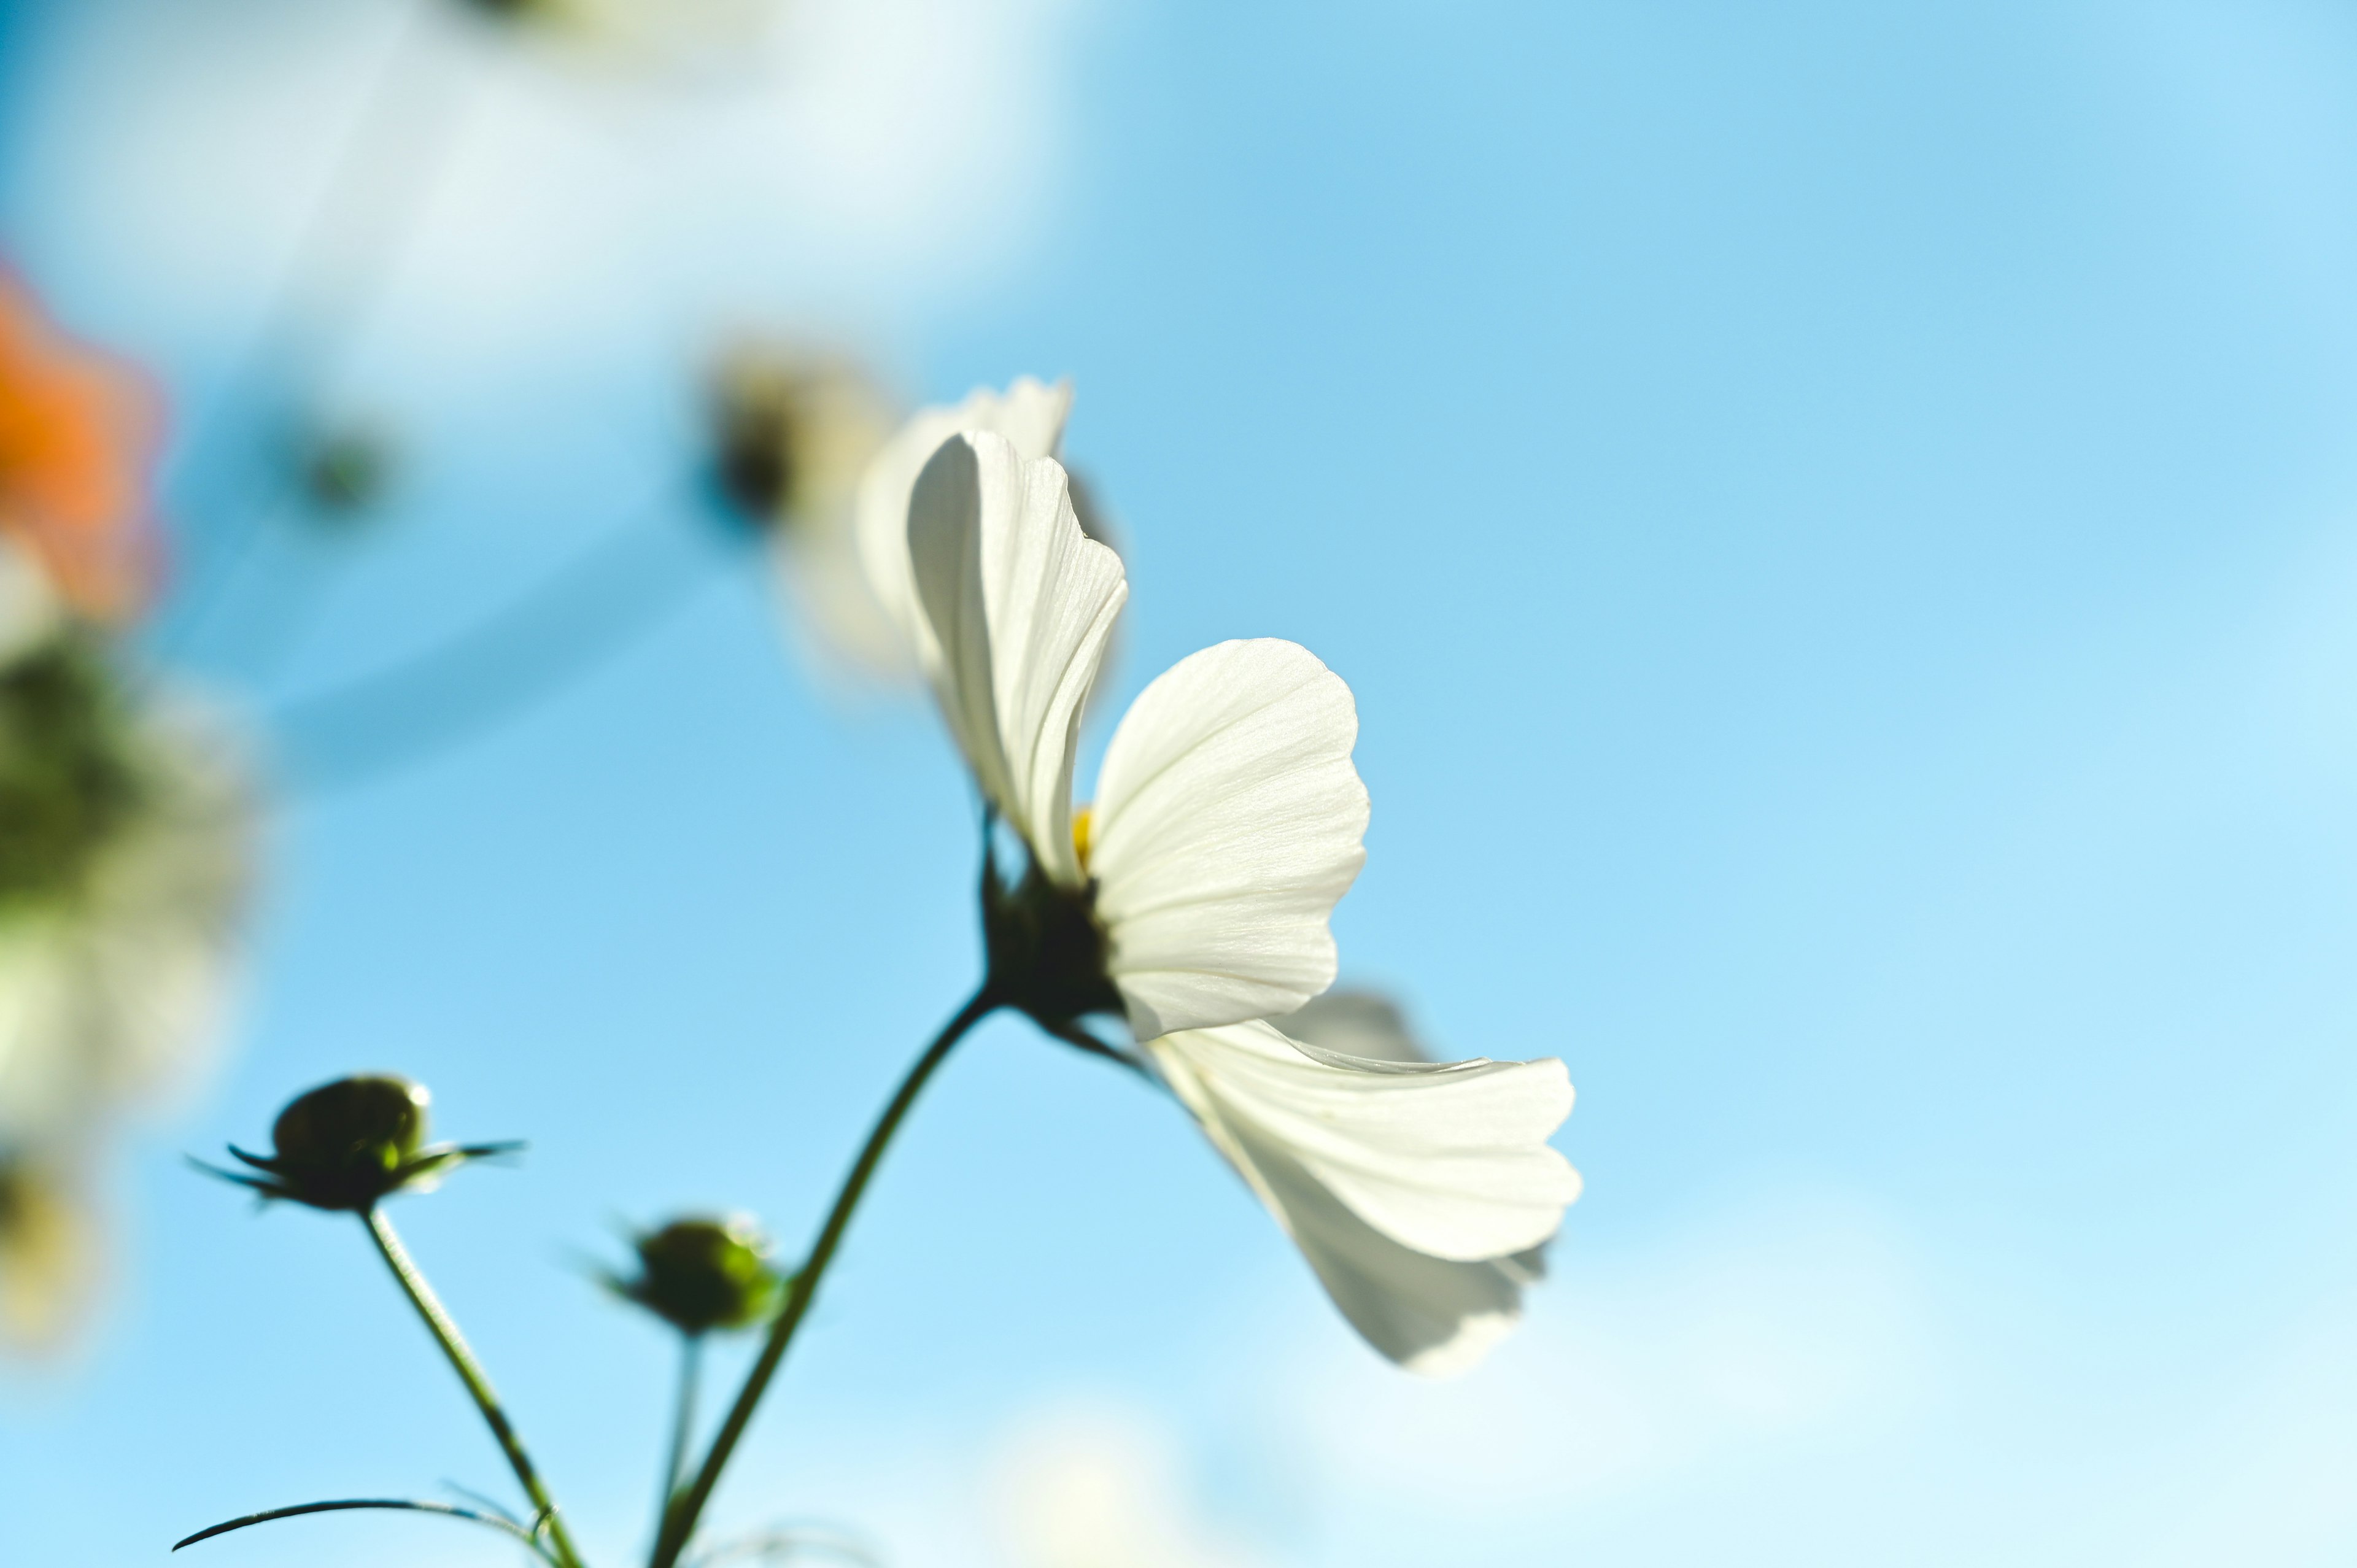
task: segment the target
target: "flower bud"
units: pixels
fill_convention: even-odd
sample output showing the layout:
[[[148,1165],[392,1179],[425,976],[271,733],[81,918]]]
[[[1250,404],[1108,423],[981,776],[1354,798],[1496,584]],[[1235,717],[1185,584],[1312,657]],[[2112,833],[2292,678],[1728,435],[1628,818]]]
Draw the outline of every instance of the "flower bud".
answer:
[[[747,1218],[678,1219],[634,1240],[640,1272],[634,1280],[608,1279],[610,1287],[691,1337],[717,1328],[745,1328],[770,1316],[784,1282],[768,1262],[769,1241]]]
[[[468,1161],[514,1150],[520,1144],[425,1145],[430,1095],[422,1084],[391,1074],[362,1074],[341,1079],[306,1092],[288,1104],[273,1125],[273,1155],[259,1157],[231,1145],[231,1154],[264,1175],[257,1176],[216,1170],[212,1173],[254,1188],[267,1198],[282,1198],[321,1209],[366,1213],[396,1191],[430,1189],[444,1173]]]

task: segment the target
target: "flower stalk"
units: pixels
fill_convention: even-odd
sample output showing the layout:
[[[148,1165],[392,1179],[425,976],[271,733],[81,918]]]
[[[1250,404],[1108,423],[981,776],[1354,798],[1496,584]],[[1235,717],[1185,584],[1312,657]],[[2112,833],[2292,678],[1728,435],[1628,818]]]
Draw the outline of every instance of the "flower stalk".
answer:
[[[482,1369],[456,1324],[410,1256],[382,1208],[371,1208],[361,1217],[371,1237],[407,1297],[445,1353],[501,1448],[534,1510],[533,1533],[545,1532],[559,1568],[582,1568],[582,1561],[562,1518]]]
[[[785,1301],[757,1359],[692,1483],[671,1498],[650,1568],[675,1568],[719,1477],[791,1345],[882,1156],[926,1084],[959,1041],[1002,1002],[986,983],[942,1030],[910,1069],[874,1127],[838,1194],[809,1257],[793,1277]]]
[[[702,1336],[683,1333],[681,1337],[681,1360],[672,1434],[663,1466],[657,1518],[658,1534],[662,1530],[682,1483],[692,1437],[701,1376]]]

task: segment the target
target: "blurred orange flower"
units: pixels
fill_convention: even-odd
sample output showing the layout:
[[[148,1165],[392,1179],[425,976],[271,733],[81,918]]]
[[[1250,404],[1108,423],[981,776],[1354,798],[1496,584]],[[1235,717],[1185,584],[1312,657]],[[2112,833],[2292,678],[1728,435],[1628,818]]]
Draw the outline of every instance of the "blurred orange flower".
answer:
[[[160,435],[160,401],[151,382],[137,368],[72,339],[48,317],[29,288],[0,269],[0,534],[28,552],[41,565],[59,596],[85,617],[114,623],[134,618],[146,606],[155,583],[157,551],[148,486]]]

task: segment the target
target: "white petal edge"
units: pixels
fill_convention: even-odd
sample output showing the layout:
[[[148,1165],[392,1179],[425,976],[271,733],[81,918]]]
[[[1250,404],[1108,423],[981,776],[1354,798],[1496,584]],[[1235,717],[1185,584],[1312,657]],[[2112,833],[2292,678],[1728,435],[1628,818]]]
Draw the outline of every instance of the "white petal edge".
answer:
[[[1564,1209],[1578,1196],[1580,1179],[1566,1159],[1546,1142],[1572,1110],[1573,1092],[1560,1060],[1405,1065],[1344,1057],[1301,1046],[1265,1022],[1178,1033],[1157,1043],[1157,1063],[1180,1062],[1219,1103],[1226,1119],[1275,1143],[1350,1209],[1385,1236],[1421,1253],[1460,1262],[1508,1256],[1539,1245],[1559,1229]]]
[[[1521,1286],[1536,1280],[1542,1268],[1537,1245],[1508,1256],[1455,1261],[1433,1256],[1382,1232],[1347,1204],[1285,1138],[1271,1132],[1233,1094],[1220,1069],[1222,1042],[1202,1038],[1254,1032],[1262,1036],[1245,1048],[1262,1048],[1284,1037],[1264,1025],[1164,1036],[1146,1047],[1157,1069],[1216,1146],[1294,1240],[1338,1308],[1375,1350],[1412,1371],[1429,1376],[1453,1376],[1476,1365],[1521,1317]]]
[[[1294,1012],[1269,1020],[1297,1044],[1362,1058],[1405,1064],[1428,1063],[1436,1058],[1410,1027],[1399,1004],[1391,996],[1372,988],[1338,986],[1317,996]]]
[[[1140,1040],[1178,1029],[1216,1026],[1293,1011],[1331,983],[1337,967],[1329,915],[1363,865],[1369,798],[1350,757],[1358,733],[1355,705],[1348,686],[1304,648],[1277,639],[1229,641],[1188,657],[1148,685],[1121,721],[1107,750],[1092,810],[1091,873],[1098,884],[1096,911],[1108,934],[1108,966]]]
[[[1329,1055],[1357,1059],[1362,1068],[1388,1070],[1396,1066],[1431,1063],[1439,1058],[1409,1024],[1402,1006],[1387,993],[1370,986],[1338,986],[1320,994],[1293,1013],[1270,1021],[1297,1046],[1318,1060]],[[1546,1278],[1548,1243],[1543,1242],[1515,1254],[1491,1261],[1517,1284],[1533,1285]]]
[[[1024,837],[1045,873],[1069,886],[1082,880],[1071,829],[1071,780],[1080,715],[1127,589],[1121,562],[1111,550],[1084,537],[1071,506],[1066,475],[1053,458],[1026,460],[1010,441],[986,432],[968,432],[946,441],[920,476],[909,512],[909,551],[926,620],[939,657],[932,680],[942,711],[987,799]]]
[[[908,658],[921,671],[931,673],[937,656],[916,585],[907,530],[914,487],[924,467],[944,442],[963,430],[988,431],[1007,438],[1025,459],[1055,456],[1073,395],[1069,382],[1046,383],[1025,376],[1002,392],[976,388],[956,405],[927,407],[911,416],[872,458],[858,484],[856,506],[856,552],[870,594],[908,645]]]

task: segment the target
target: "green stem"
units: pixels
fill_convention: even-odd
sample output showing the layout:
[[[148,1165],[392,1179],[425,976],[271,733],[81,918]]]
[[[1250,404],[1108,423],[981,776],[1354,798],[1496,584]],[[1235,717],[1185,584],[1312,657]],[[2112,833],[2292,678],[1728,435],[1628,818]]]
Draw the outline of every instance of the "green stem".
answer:
[[[838,1194],[813,1248],[791,1283],[787,1298],[757,1360],[691,1486],[673,1499],[650,1568],[675,1568],[717,1481],[790,1347],[834,1256],[856,1209],[886,1150],[924,1086],[962,1037],[1001,1004],[986,983],[943,1028],[912,1067],[874,1127]]]
[[[581,1559],[554,1505],[484,1372],[455,1323],[405,1250],[382,1209],[371,1209],[363,1219],[379,1251],[409,1299],[436,1338],[483,1415],[536,1512],[535,1533],[544,1522],[561,1568],[580,1568]]]
[[[675,1412],[669,1449],[663,1469],[657,1520],[659,1537],[670,1514],[672,1503],[682,1484],[693,1427],[700,1375],[702,1335],[689,1333],[682,1335],[682,1354]]]

